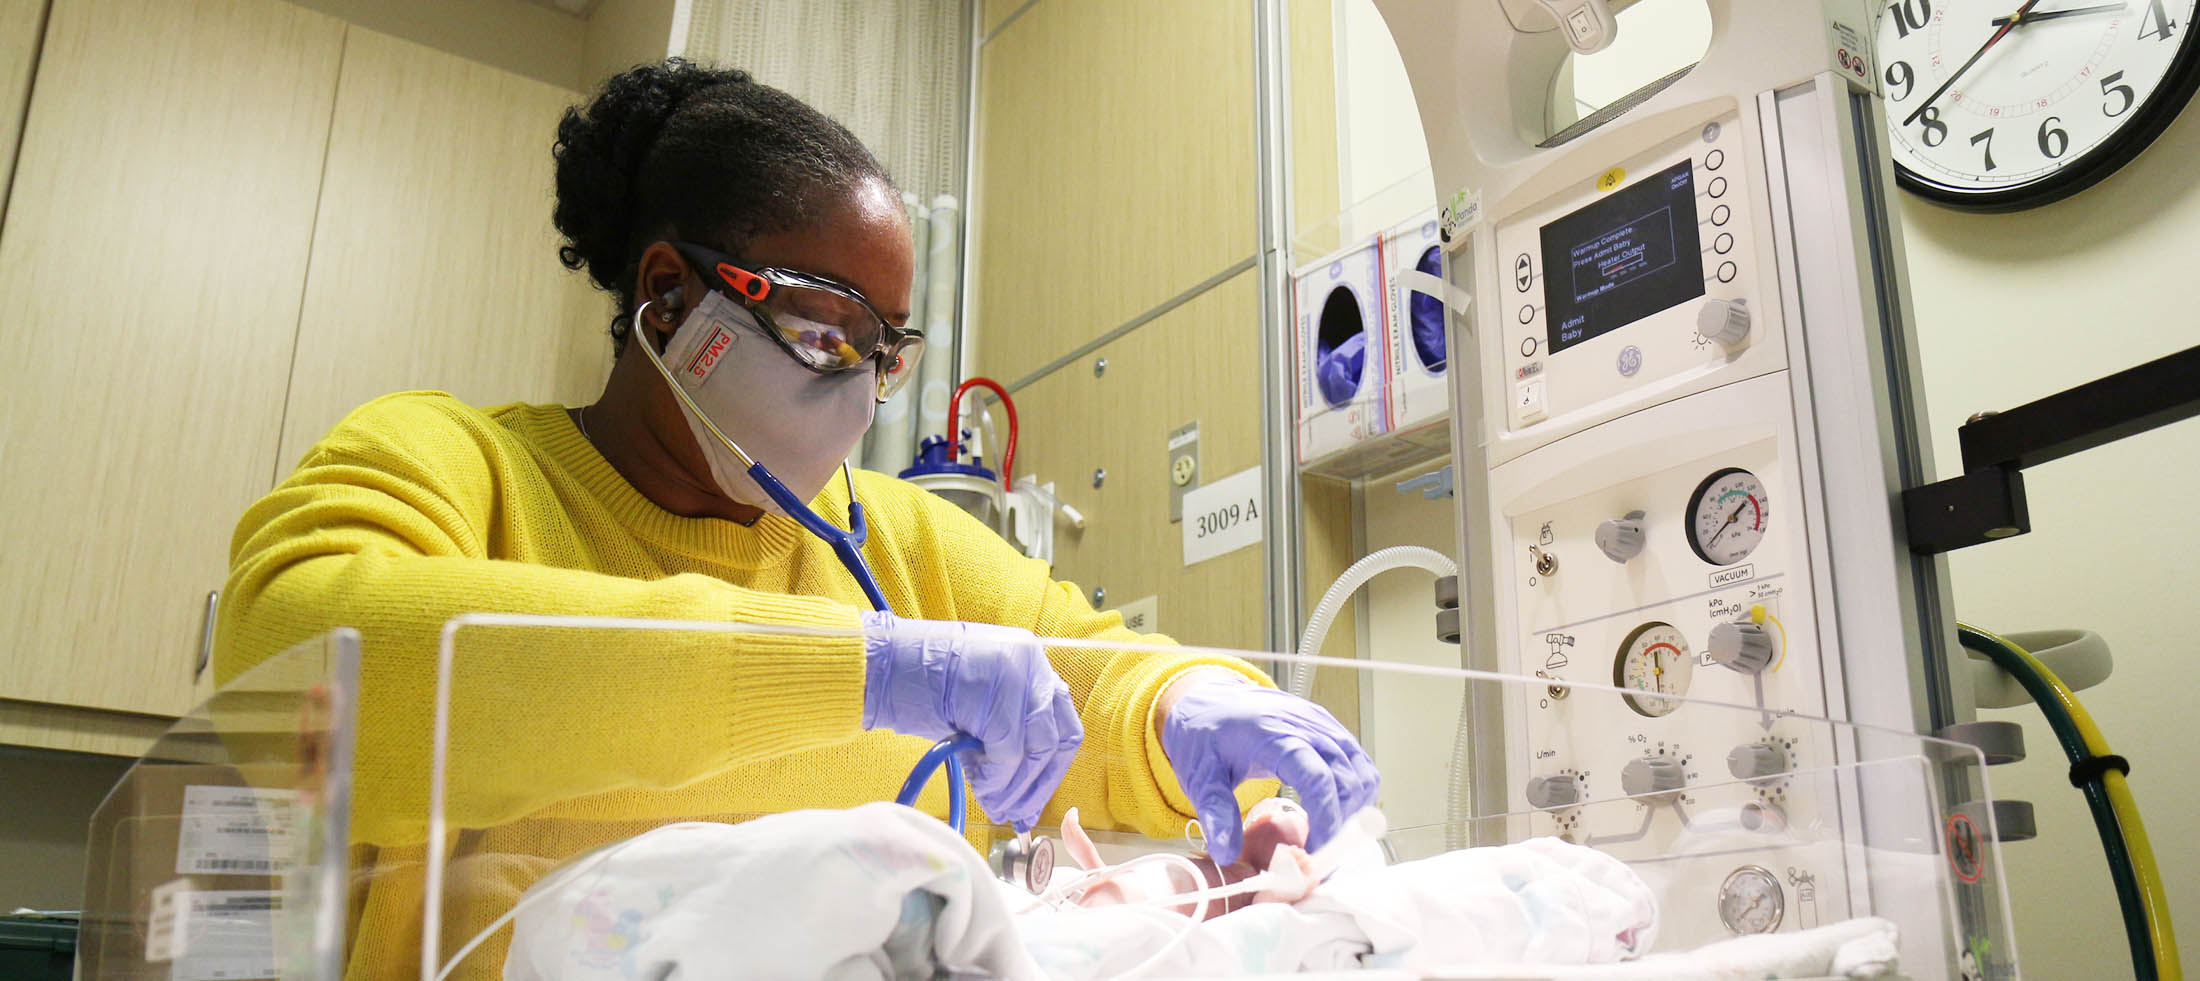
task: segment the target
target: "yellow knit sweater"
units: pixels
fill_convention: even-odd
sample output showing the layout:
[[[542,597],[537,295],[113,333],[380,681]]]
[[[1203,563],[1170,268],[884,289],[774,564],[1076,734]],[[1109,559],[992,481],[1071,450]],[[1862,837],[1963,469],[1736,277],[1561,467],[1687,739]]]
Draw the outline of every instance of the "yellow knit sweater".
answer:
[[[361,406],[307,454],[294,474],[244,515],[235,534],[218,628],[216,679],[224,682],[295,643],[339,625],[362,631],[363,657],[354,803],[351,976],[394,977],[417,965],[438,641],[445,622],[464,612],[556,614],[854,628],[864,597],[828,548],[787,519],[767,515],[753,526],[670,515],[640,495],[586,441],[560,406],[513,405],[479,411],[441,393],[401,393]],[[470,628],[456,635],[442,948],[447,956],[543,873],[575,854],[673,820],[739,818],[800,808],[840,808],[891,797],[926,744],[912,737],[860,730],[864,678],[861,639],[595,629]],[[1153,641],[1127,630],[957,508],[900,480],[858,471],[856,482],[871,528],[865,555],[898,615],[1006,624],[1052,637]],[[1086,741],[1046,814],[1048,823],[1075,805],[1085,824],[1174,837],[1195,813],[1163,755],[1150,716],[1160,690],[1189,668],[1214,663],[1266,680],[1242,662],[1203,656],[1058,646],[1050,655],[1080,709]],[[462,974],[496,975],[509,931],[469,959]],[[848,509],[838,480],[814,504],[837,524]],[[944,781],[934,778],[920,806],[945,815]],[[970,839],[982,848],[991,833],[973,800]],[[1274,791],[1265,781],[1240,789],[1246,802]]]

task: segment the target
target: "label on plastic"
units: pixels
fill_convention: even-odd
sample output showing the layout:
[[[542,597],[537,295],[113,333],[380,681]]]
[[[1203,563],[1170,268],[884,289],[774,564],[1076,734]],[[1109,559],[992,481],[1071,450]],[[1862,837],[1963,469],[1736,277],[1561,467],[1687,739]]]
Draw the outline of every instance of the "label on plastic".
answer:
[[[1184,565],[1189,566],[1258,543],[1263,540],[1265,491],[1261,467],[1257,466],[1187,492],[1183,500],[1182,523]]]
[[[177,845],[176,874],[278,875],[287,869],[291,852],[290,832],[299,795],[294,790],[216,785],[195,785],[186,787]]]
[[[179,924],[183,940],[171,964],[170,981],[228,981],[232,979],[279,978],[273,918],[279,903],[278,893],[270,890],[194,890],[180,895]]]

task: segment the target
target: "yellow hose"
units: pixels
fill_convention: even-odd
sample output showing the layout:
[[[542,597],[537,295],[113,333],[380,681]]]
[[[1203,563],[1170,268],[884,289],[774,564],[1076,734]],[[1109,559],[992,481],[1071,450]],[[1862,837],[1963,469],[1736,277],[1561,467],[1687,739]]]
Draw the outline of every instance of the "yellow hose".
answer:
[[[2179,981],[2182,976],[2166,894],[2148,835],[2123,773],[2109,769],[2102,774],[2102,785],[2118,821],[2140,890],[2157,969],[2161,978]],[[2111,755],[2106,739],[2071,689],[2029,651],[1991,632],[1966,624],[1971,629],[1987,635],[2017,654],[2050,686],[2063,710],[2077,730],[2089,754],[2096,757]]]

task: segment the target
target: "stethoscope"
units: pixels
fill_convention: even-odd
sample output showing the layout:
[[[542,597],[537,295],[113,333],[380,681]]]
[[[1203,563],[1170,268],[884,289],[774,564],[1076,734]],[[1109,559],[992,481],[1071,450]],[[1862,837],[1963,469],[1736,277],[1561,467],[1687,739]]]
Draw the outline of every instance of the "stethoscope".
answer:
[[[789,490],[777,477],[723,432],[686,392],[642,330],[643,317],[655,300],[645,302],[633,315],[631,334],[672,393],[701,424],[745,466],[745,472],[786,515],[828,545],[859,586],[876,611],[893,612],[860,550],[867,541],[867,523],[853,486],[852,473],[844,461],[841,467],[849,500],[849,529],[834,527]],[[965,827],[966,807],[961,753],[983,749],[983,743],[970,734],[956,733],[941,740],[922,756],[896,796],[897,803],[912,807],[932,773],[943,765],[946,769],[950,828],[959,834]],[[1039,892],[1045,888],[1054,865],[1051,840],[1023,834],[997,845],[991,857],[995,872],[1004,879]]]

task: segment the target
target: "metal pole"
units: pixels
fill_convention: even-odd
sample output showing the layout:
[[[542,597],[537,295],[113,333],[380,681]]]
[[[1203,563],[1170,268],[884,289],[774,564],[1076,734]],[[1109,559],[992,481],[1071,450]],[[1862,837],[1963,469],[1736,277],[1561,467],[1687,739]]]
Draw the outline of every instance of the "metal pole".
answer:
[[[1268,616],[1267,647],[1280,651],[1291,651],[1299,630],[1301,597],[1300,498],[1295,462],[1294,417],[1288,408],[1293,396],[1288,260],[1292,229],[1289,101],[1288,24],[1282,0],[1251,0],[1253,8],[1258,178],[1258,263],[1260,282],[1262,449],[1268,516],[1266,596]]]
[[[982,0],[965,0],[968,46],[964,72],[964,150],[960,176],[959,196],[962,207],[962,232],[958,250],[959,284],[956,300],[954,342],[950,391],[964,379],[976,374],[976,347],[973,336],[971,312],[974,306],[974,254],[979,205],[975,197],[977,169],[980,54],[985,40],[982,21]]]

